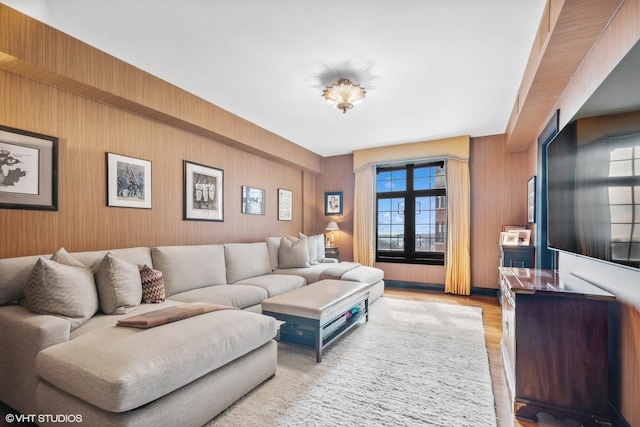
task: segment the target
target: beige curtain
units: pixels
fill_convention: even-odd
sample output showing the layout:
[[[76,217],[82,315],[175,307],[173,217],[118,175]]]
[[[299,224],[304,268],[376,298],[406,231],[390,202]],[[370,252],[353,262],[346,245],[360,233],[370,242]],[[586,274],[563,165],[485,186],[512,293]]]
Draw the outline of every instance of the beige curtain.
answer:
[[[354,211],[353,254],[354,254],[354,261],[366,266],[373,266],[375,261],[374,242],[374,221],[373,214],[376,210],[374,204],[374,166],[365,166],[355,172]]]
[[[470,245],[470,183],[468,162],[450,158],[447,162],[447,208],[448,212],[446,265],[445,292],[462,295],[469,295],[471,286]]]

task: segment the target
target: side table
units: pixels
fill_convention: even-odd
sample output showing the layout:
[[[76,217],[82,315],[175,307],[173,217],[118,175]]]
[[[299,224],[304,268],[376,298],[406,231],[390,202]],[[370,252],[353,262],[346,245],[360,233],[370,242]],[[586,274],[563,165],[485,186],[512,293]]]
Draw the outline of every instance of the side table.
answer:
[[[327,246],[329,247],[325,247],[325,257],[328,258],[334,258],[339,260],[339,247],[337,246]]]

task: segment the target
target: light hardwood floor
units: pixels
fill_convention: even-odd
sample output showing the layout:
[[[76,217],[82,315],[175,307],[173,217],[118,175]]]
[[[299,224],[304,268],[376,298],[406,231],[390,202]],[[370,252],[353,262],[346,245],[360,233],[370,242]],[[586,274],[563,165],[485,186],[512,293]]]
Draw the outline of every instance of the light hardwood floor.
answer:
[[[456,296],[440,292],[386,287],[384,297],[424,301],[449,304],[474,306],[482,308],[484,328],[494,394],[498,427],[543,427],[542,423],[536,423],[518,419],[514,417],[500,351],[501,331],[501,311],[497,297],[485,296]],[[565,426],[561,421],[555,421],[551,424],[545,424],[544,427],[551,426]]]

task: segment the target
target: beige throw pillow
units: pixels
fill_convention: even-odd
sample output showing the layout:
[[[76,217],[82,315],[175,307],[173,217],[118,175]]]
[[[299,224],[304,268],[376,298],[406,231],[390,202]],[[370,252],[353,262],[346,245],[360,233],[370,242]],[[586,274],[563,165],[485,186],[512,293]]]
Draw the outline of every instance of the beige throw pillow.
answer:
[[[93,273],[86,267],[69,266],[43,258],[39,258],[31,272],[25,287],[25,297],[27,305],[31,310],[37,313],[55,315],[68,319],[71,324],[71,331],[83,324],[97,312],[99,306]]]
[[[138,307],[142,299],[142,290],[141,277],[139,271],[138,266],[114,257],[110,252],[105,255],[96,268],[96,281],[100,303],[100,307],[105,314],[124,314],[133,310]]]
[[[289,239],[282,236],[278,254],[279,264],[279,269],[290,268],[310,267],[309,260],[309,254],[306,237],[299,239],[295,242],[293,242]]]
[[[51,260],[66,265],[80,267],[84,268],[88,268],[88,267],[68,253],[64,247],[60,247],[51,257]]]

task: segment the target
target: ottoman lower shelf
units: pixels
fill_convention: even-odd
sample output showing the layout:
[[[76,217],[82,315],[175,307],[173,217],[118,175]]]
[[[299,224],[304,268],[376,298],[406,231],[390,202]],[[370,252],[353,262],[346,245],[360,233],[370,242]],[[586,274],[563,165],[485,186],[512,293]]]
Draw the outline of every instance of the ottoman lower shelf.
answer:
[[[328,334],[323,332],[346,314],[344,313],[336,318],[329,321],[323,325],[320,324],[319,320],[277,313],[267,312],[262,313],[274,317],[285,322],[280,328],[278,339],[281,341],[315,348],[316,352],[316,360],[320,363],[322,350],[328,346],[354,326],[364,318],[368,321],[368,295],[361,302],[353,307],[360,307],[360,310],[343,324]]]
[[[352,282],[332,283],[338,281],[330,280],[318,282],[277,297],[270,303],[269,299],[263,302],[263,314],[285,322],[280,328],[279,340],[315,348],[317,362],[321,361],[322,350],[328,346],[363,319],[368,321],[369,309],[369,293],[365,286]],[[308,298],[312,294],[318,298],[318,306],[314,307]],[[344,286],[344,295],[340,295],[340,288]],[[326,310],[330,311],[336,309],[329,314],[322,314]]]

